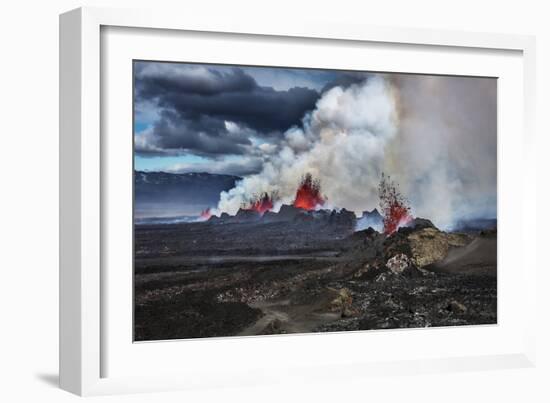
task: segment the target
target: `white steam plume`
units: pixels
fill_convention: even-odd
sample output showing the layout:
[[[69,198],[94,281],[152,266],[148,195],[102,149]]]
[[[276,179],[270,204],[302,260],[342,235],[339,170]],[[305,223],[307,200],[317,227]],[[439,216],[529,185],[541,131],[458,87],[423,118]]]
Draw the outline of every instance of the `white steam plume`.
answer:
[[[401,75],[391,76],[392,83],[396,89],[399,115],[399,132],[387,149],[385,168],[400,185],[402,192],[410,201],[415,215],[428,218],[441,228],[450,230],[459,219],[480,218],[496,218],[497,170],[497,142],[496,79],[486,78]]]
[[[357,213],[379,207],[377,187],[383,171],[398,183],[403,194],[411,203],[413,215],[431,219],[438,226],[445,229],[451,228],[457,220],[463,218],[492,217],[496,216],[496,81],[492,79],[402,75],[373,75],[363,82],[345,88],[335,87],[323,94],[313,111],[303,117],[303,128],[294,127],[288,130],[278,152],[266,161],[260,173],[246,177],[227,193],[222,191],[217,211],[235,214],[243,203],[264,192],[277,192],[279,199],[276,209],[283,203],[291,203],[303,175],[308,172],[321,181],[321,189],[331,207],[344,207]]]
[[[382,168],[387,145],[396,132],[396,116],[395,103],[390,83],[381,76],[376,76],[360,84],[353,85],[345,89],[334,87],[323,95],[318,101],[315,110],[303,117],[303,129],[294,127],[287,131],[279,153],[265,163],[260,173],[245,178],[233,189],[228,192],[222,192],[218,210],[232,214],[236,213],[242,203],[246,203],[255,195],[265,192],[277,191],[279,204],[292,202],[301,179],[304,174],[308,172],[321,181],[321,188],[330,205],[359,212],[365,209],[372,209],[378,205],[377,187]]]

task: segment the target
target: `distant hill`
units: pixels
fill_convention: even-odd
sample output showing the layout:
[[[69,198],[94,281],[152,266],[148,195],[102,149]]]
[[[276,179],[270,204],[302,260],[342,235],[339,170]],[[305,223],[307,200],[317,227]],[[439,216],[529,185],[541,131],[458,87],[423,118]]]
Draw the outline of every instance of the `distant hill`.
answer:
[[[221,192],[226,191],[233,188],[240,177],[229,175],[210,174],[205,172],[180,174],[176,173],[134,171],[135,217],[163,217],[185,215],[197,215],[204,209],[217,206]]]

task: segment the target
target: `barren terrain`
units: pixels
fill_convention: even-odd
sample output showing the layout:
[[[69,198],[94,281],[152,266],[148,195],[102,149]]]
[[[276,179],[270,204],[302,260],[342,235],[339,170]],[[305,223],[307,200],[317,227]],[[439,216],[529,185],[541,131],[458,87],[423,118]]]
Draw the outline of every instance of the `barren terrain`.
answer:
[[[139,225],[135,227],[135,337],[136,341],[187,338],[419,327],[486,324],[495,324],[497,319],[496,230],[491,231],[448,234],[437,229],[427,220],[418,220],[409,228],[402,228],[389,237],[371,229],[355,232],[355,219],[345,212],[336,213],[315,213],[291,215],[280,221],[275,216],[218,218],[206,221],[168,225]]]

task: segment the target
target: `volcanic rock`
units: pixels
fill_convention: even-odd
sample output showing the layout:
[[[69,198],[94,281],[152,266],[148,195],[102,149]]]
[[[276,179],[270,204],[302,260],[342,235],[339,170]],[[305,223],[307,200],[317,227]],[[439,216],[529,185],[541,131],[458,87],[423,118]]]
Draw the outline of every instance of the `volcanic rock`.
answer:
[[[384,282],[390,280],[393,276],[390,271],[385,271],[377,276],[375,280],[375,282]]]
[[[272,214],[276,214],[277,220],[284,221],[291,221],[299,214],[303,211],[303,210],[290,205],[282,205],[278,213],[274,213]],[[271,213],[273,212],[268,212]]]
[[[262,217],[262,221],[267,222],[275,222],[280,221],[280,217],[278,213],[272,211],[268,211],[264,213]]]
[[[324,209],[320,209],[320,210],[311,211],[310,214],[312,214],[316,219],[327,220],[329,219],[332,212],[331,211],[331,210]]]
[[[356,239],[365,239],[370,240],[380,235],[380,233],[371,227],[369,227],[366,229],[354,232],[354,234],[349,238]]]
[[[387,261],[386,266],[393,274],[402,274],[404,270],[411,266],[411,262],[409,258],[405,255],[404,254],[400,254],[393,257]]]
[[[226,223],[230,221],[233,217],[227,213],[223,212],[219,217],[215,215],[212,215],[207,221],[207,222],[218,223]]]
[[[436,228],[434,224],[428,219],[420,218],[418,217],[414,219],[406,226],[417,230],[419,229],[430,228]]]
[[[235,216],[236,220],[241,222],[246,221],[253,221],[257,220],[261,218],[261,214],[253,210],[244,209],[240,208]]]
[[[330,303],[329,307],[330,311],[335,312],[340,312],[342,317],[349,317],[354,315],[355,313],[352,307],[353,299],[350,292],[347,288],[343,288],[339,290],[332,290],[336,295],[334,299]]]
[[[368,238],[372,238],[376,236],[380,235],[380,233],[371,227],[368,227],[368,228],[362,231],[357,231],[362,233]]]
[[[263,330],[259,332],[260,335],[279,334],[284,333],[282,330],[282,321],[278,318],[273,318],[264,328]]]
[[[415,218],[405,225],[400,227],[393,235],[398,234],[407,236],[412,233],[419,230],[427,228],[433,228],[437,230],[437,228],[430,220],[422,218]]]
[[[282,222],[305,221],[310,221],[315,218],[312,212],[295,207],[291,205],[282,205],[279,212],[268,211],[263,215],[262,220],[266,222]]]
[[[303,222],[314,221],[315,219],[314,215],[307,211],[302,211],[304,212],[301,212],[294,217],[294,221],[299,222]]]
[[[384,255],[387,260],[399,254],[404,254],[419,268],[438,262],[444,259],[451,248],[464,246],[472,240],[471,236],[464,234],[443,232],[436,228],[430,220],[420,218],[416,218],[409,226],[400,228],[397,232],[388,237],[384,243]]]
[[[446,257],[451,247],[460,247],[467,244],[472,240],[468,235],[440,232],[436,227],[431,228],[425,228],[411,233],[407,238],[409,242],[411,253],[411,260],[419,267],[423,267],[442,260]]]
[[[374,264],[368,263],[362,267],[355,272],[353,276],[354,278],[362,280],[372,280],[382,273],[382,271],[380,267]]]
[[[446,310],[450,312],[462,314],[467,312],[467,309],[465,305],[455,300],[451,300],[448,305],[447,304]]]
[[[400,254],[393,257],[386,262],[386,266],[392,274],[410,278],[417,277],[421,277],[427,275],[427,273],[425,270],[419,269],[409,257],[403,254]]]
[[[343,208],[339,211],[333,210],[329,217],[329,223],[333,224],[350,225],[354,225],[355,221],[356,221],[356,217],[354,213]]]

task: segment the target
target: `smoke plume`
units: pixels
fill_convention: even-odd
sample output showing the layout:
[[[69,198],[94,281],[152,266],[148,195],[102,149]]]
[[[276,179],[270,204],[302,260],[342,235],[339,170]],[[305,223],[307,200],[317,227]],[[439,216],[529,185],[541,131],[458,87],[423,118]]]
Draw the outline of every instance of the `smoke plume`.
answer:
[[[404,196],[410,201],[413,215],[430,218],[440,228],[451,228],[458,219],[496,216],[496,83],[495,79],[400,75],[373,75],[364,81],[346,86],[336,86],[323,93],[312,111],[303,116],[301,127],[295,126],[286,131],[278,150],[266,160],[260,173],[246,177],[228,192],[222,192],[217,211],[235,214],[241,205],[249,201],[253,195],[276,192],[279,197],[273,209],[278,210],[282,204],[291,204],[304,174],[309,173],[319,180],[326,201],[324,208],[345,208],[357,213],[379,207],[378,186],[382,173],[386,173],[398,183]]]
[[[442,228],[450,230],[459,219],[496,218],[497,170],[497,79],[485,78],[400,75],[391,78],[393,86],[397,89],[397,106],[399,117],[399,134],[387,149],[385,163],[387,170],[400,185],[401,191],[411,201],[414,215],[428,218]]]

